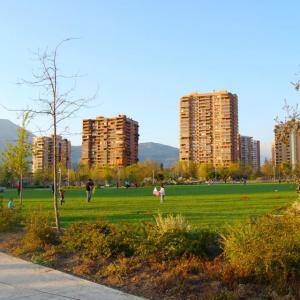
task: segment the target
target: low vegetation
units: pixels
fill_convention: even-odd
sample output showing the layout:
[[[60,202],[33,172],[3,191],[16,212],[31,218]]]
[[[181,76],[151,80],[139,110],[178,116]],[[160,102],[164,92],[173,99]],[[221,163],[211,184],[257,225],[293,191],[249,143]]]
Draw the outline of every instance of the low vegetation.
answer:
[[[296,213],[295,214],[285,212],[281,215],[275,215],[269,214],[256,219],[241,223],[235,226],[231,226],[228,230],[227,234],[223,236],[224,252],[224,256],[239,277],[249,278],[253,277],[260,281],[276,284],[284,284],[290,280],[299,279],[300,271],[300,221]]]
[[[20,209],[10,209],[4,206],[4,204],[2,200],[0,200],[0,232],[5,232],[14,231],[18,229],[22,226],[22,222],[23,220]]]

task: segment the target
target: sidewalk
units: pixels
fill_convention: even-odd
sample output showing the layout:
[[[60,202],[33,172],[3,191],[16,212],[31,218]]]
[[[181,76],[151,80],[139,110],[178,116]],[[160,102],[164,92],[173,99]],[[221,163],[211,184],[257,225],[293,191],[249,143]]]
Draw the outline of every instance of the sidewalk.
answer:
[[[8,255],[0,252],[0,299],[10,300],[14,299],[43,300],[47,299],[56,300],[65,300],[67,299],[78,300],[141,300],[142,298],[123,293],[123,292],[94,283],[68,274],[28,262]]]

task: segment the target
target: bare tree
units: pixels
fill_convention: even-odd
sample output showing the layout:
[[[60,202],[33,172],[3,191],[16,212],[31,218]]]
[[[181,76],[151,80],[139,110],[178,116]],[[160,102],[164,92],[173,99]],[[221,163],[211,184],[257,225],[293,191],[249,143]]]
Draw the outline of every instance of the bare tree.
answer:
[[[275,133],[276,131],[277,139],[280,140],[284,144],[290,144],[291,135],[298,134],[300,133],[300,114],[298,104],[294,106],[289,106],[286,100],[284,105],[283,110],[285,114],[284,120],[282,120],[278,117],[275,118],[276,124]],[[300,179],[297,171],[296,166],[292,166],[286,162],[282,162],[279,168],[283,174],[287,175],[291,175],[292,172],[294,176],[294,180],[297,185],[297,192],[300,193]],[[300,81],[295,83],[291,82],[297,92],[300,90]]]
[[[58,192],[57,188],[58,178],[57,135],[58,125],[65,120],[71,117],[82,108],[91,100],[96,96],[85,98],[73,98],[73,94],[75,90],[75,85],[76,79],[80,76],[77,74],[67,75],[63,74],[58,66],[58,54],[62,45],[67,42],[73,39],[69,38],[64,40],[63,40],[51,51],[47,50],[43,52],[38,51],[35,55],[40,69],[34,74],[32,80],[22,80],[19,84],[25,84],[37,88],[39,91],[39,95],[37,99],[35,99],[36,103],[35,108],[25,109],[34,115],[44,115],[50,118],[50,129],[53,134],[53,182],[54,188],[53,199],[55,222],[57,229],[60,230],[60,222],[58,208]],[[74,84],[73,88],[65,89],[62,88],[62,82],[66,82],[68,80],[72,80]]]

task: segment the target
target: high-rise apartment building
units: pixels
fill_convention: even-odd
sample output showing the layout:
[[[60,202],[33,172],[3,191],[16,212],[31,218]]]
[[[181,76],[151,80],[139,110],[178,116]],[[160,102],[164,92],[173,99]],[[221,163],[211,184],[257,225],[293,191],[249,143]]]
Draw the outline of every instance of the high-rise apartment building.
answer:
[[[261,154],[260,149],[260,141],[258,140],[253,140],[253,147],[252,162],[252,166],[254,171],[259,172],[260,170],[261,163],[261,159],[260,154]]]
[[[33,140],[32,170],[34,174],[38,171],[42,171],[47,170],[52,168],[54,161],[54,141],[53,136],[48,137],[42,136],[40,137],[34,137]],[[66,168],[71,168],[71,142],[66,139],[64,139],[60,136],[57,136],[57,162],[62,166]]]
[[[300,132],[291,132],[287,134],[284,142],[281,137],[282,126],[285,126],[283,125],[276,125],[274,130],[275,136],[275,141],[274,145],[275,151],[275,165],[278,166],[283,162],[290,163],[293,168],[298,164],[300,163]]]
[[[108,118],[102,117],[98,117],[95,119],[89,119],[83,120],[82,151],[82,155],[81,162],[90,166],[102,167],[107,165],[112,166],[126,166],[138,162],[138,122],[126,117],[125,115],[117,115],[119,116]]]
[[[259,172],[260,170],[260,141],[256,140],[253,140],[253,137],[240,135],[239,139],[240,143],[239,149],[240,153],[240,160],[241,166],[251,166],[255,172]]]
[[[194,93],[180,98],[180,160],[190,160],[199,163],[211,163],[215,166],[227,166],[232,162],[237,162],[239,158],[238,125],[238,99],[237,95],[224,91],[218,91],[210,93]]]
[[[271,157],[272,165],[275,165],[276,157],[275,142],[272,142],[271,149]]]

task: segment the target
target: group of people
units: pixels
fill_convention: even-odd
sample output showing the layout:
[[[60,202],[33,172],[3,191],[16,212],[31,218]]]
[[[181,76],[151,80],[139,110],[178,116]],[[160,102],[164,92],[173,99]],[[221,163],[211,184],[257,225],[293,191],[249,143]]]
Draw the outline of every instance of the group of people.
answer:
[[[89,178],[85,186],[86,194],[86,199],[87,203],[90,203],[92,198],[92,195],[95,189],[95,186],[93,180],[90,178]],[[162,204],[164,203],[165,195],[165,191],[164,186],[165,185],[161,184],[159,192],[156,188],[157,187],[154,188],[153,195],[158,196],[160,196],[160,203]],[[62,206],[65,201],[65,191],[61,188],[59,188],[58,191],[59,196],[60,200],[60,205]],[[13,199],[9,199],[7,207],[12,209],[14,206],[14,204]],[[54,184],[52,184],[51,188],[52,190],[53,195],[55,191],[54,187]],[[17,189],[19,195],[19,186],[17,186]]]
[[[92,179],[90,177],[87,182],[85,187],[86,189],[86,193],[87,199],[86,197],[87,203],[89,203],[91,202],[92,194],[94,190],[94,183]],[[65,191],[61,188],[59,188],[58,191],[61,207],[65,201]],[[52,192],[54,195],[54,184],[52,184]]]

